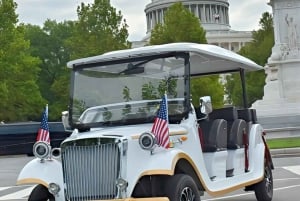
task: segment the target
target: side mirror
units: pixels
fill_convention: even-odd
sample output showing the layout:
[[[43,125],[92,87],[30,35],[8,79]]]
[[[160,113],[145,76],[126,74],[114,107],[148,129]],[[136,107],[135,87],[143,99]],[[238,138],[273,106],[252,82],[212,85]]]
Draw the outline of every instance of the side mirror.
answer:
[[[65,131],[71,131],[71,127],[69,123],[69,112],[67,111],[63,111],[62,114],[62,121]]]
[[[205,97],[200,97],[199,101],[200,103],[200,109],[201,113],[206,115],[212,112],[212,108],[211,97],[209,96],[203,96]]]

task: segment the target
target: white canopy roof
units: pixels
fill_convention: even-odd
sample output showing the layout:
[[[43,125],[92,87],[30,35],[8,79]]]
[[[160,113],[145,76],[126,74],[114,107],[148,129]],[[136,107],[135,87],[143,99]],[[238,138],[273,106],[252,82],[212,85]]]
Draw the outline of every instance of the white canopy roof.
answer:
[[[247,71],[252,71],[264,69],[258,65],[254,62],[246,58],[231,51],[222,48],[217,46],[205,44],[187,43],[171,43],[169,44],[142,47],[138,48],[121,50],[110,52],[97,56],[79,59],[68,62],[67,67],[72,68],[74,64],[75,66],[106,61],[112,61],[122,59],[140,57],[150,55],[157,55],[172,52],[190,52],[191,71],[191,75],[199,74],[214,73],[244,69]]]

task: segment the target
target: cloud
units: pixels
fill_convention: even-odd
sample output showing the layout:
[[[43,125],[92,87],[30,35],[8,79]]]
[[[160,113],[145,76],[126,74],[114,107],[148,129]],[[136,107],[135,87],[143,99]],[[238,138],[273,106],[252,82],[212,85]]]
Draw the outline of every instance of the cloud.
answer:
[[[259,21],[262,16],[263,12],[272,12],[272,8],[268,5],[266,0],[262,1],[263,0],[250,0],[252,1],[246,0],[243,1],[239,0],[231,0],[229,1],[230,5],[229,10],[230,20],[230,24],[232,29],[240,31],[248,31],[257,30],[259,27]]]
[[[16,11],[19,16],[19,22],[34,24],[42,26],[47,19],[51,19],[60,22],[66,20],[77,20],[77,14],[76,10],[78,5],[82,2],[89,3],[93,3],[95,0],[14,0],[19,5]],[[265,11],[272,12],[271,6],[267,5],[268,0],[229,0],[230,5],[229,10],[229,16],[231,28],[238,31],[251,31],[259,28],[259,20]],[[128,30],[129,32],[129,41],[140,40],[146,35],[146,19],[144,9],[147,4],[151,3],[151,0],[111,0],[112,6],[121,11],[122,14],[129,26]]]
[[[48,19],[56,20],[60,22],[66,20],[74,20],[77,18],[77,14],[76,10],[81,1],[67,0],[13,0],[18,4],[16,11],[19,16],[19,21],[21,22],[39,25],[42,26],[44,22]],[[94,0],[86,0],[83,2],[89,2],[90,4]]]
[[[150,3],[152,1],[148,0],[130,0],[130,5],[128,0],[111,0],[111,4],[117,9],[121,11],[123,16],[126,20],[126,21],[129,26],[128,30],[130,34],[129,36],[129,40],[131,41],[140,40],[146,35],[146,16],[144,11],[146,4]]]

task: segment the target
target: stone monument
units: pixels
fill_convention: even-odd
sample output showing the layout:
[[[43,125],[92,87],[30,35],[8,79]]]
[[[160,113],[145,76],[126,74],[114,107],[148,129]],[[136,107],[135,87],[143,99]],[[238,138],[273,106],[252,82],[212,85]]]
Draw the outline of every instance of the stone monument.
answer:
[[[258,118],[264,121],[262,124],[267,123],[269,128],[292,128],[300,127],[300,42],[300,0],[270,0],[269,5],[272,6],[275,38],[275,44],[272,49],[272,53],[265,68],[265,71],[267,75],[266,80],[266,84],[264,88],[264,94],[263,99],[255,102],[251,107],[256,109]]]

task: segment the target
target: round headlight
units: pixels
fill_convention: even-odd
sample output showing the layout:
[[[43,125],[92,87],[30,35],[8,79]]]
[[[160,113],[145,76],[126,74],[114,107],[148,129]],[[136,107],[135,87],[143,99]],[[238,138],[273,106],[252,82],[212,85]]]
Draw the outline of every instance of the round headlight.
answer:
[[[154,134],[148,132],[144,132],[146,133],[141,134],[139,138],[139,143],[142,149],[147,150],[153,150],[156,144],[156,139]]]
[[[50,183],[48,187],[48,191],[52,194],[55,195],[60,191],[60,188],[58,184],[54,183]]]
[[[36,142],[33,146],[33,153],[37,158],[44,159],[49,157],[50,155],[51,147],[48,143],[40,141],[38,142]]]

